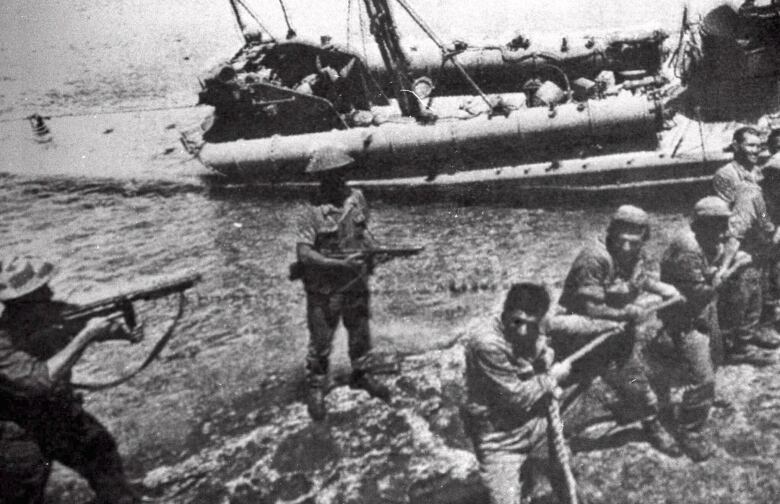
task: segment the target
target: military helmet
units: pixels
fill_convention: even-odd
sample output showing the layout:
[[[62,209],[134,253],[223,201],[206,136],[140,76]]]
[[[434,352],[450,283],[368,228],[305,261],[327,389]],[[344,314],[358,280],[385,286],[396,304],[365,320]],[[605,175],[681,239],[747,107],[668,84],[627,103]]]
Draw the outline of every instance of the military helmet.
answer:
[[[649,227],[649,215],[642,209],[632,205],[621,205],[613,215],[611,221],[624,223],[637,226],[645,227]]]
[[[0,301],[7,301],[20,298],[48,284],[57,271],[53,263],[37,258],[29,256],[17,256],[0,260]]]
[[[346,151],[344,146],[334,145],[315,146],[311,151],[308,163],[305,172],[313,174],[320,174],[343,168],[352,164],[354,160]]]
[[[723,217],[728,218],[731,214],[729,206],[727,202],[719,197],[715,196],[709,196],[699,200],[694,206],[693,215],[694,219],[713,217]]]

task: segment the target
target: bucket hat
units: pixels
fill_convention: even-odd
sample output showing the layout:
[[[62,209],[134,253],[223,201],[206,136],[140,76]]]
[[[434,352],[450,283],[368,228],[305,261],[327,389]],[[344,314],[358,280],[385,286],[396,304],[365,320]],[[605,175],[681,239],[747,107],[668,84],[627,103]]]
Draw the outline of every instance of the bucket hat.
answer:
[[[7,301],[17,299],[30,293],[46,285],[56,273],[56,268],[53,263],[32,256],[18,256],[9,258],[5,258],[0,261],[0,301]]]

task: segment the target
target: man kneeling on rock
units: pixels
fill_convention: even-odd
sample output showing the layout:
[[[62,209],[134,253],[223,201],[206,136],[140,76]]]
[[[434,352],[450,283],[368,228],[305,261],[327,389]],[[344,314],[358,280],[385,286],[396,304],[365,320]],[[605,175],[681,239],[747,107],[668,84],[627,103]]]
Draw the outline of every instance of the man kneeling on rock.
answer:
[[[548,401],[561,381],[568,375],[569,366],[561,363],[553,364],[553,352],[546,344],[546,339],[540,332],[539,323],[546,313],[550,304],[549,293],[541,286],[522,282],[511,287],[505,300],[500,318],[471,338],[466,347],[466,376],[467,402],[463,411],[466,428],[474,444],[483,482],[488,491],[491,504],[520,504],[522,491],[521,469],[525,466],[531,451],[544,441],[547,426],[546,415]],[[562,492],[564,487],[561,473],[557,468],[550,473],[553,488]]]
[[[648,214],[639,208],[628,204],[617,209],[608,227],[604,243],[595,240],[584,247],[574,261],[566,278],[559,302],[561,312],[549,318],[547,329],[553,347],[560,358],[566,357],[598,335],[610,330],[623,329],[620,333],[593,351],[591,355],[573,365],[572,382],[586,383],[598,376],[615,392],[620,401],[619,421],[629,421],[641,417],[644,430],[652,444],[659,450],[671,455],[680,455],[674,438],[660,424],[658,399],[650,384],[645,368],[640,359],[640,347],[637,340],[646,326],[647,312],[639,303],[640,293],[652,293],[668,299],[679,295],[677,289],[654,278],[647,270],[643,247],[650,235]]]

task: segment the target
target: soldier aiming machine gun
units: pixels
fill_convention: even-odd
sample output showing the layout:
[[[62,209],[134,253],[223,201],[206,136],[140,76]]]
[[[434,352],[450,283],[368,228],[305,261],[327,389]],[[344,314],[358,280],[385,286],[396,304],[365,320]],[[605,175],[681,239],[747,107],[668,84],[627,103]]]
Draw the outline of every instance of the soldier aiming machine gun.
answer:
[[[137,326],[137,319],[133,305],[135,301],[150,301],[178,293],[182,293],[193,286],[201,280],[201,275],[197,273],[174,278],[169,280],[156,282],[149,287],[131,290],[108,298],[82,305],[65,304],[60,314],[62,328],[81,330],[89,320],[96,317],[122,317],[129,328],[134,330]]]
[[[147,287],[134,289],[97,301],[81,305],[59,303],[60,309],[50,322],[49,328],[39,333],[37,338],[40,344],[57,351],[62,347],[76,334],[82,330],[90,319],[97,317],[122,318],[132,332],[127,339],[130,343],[139,343],[143,338],[143,332],[138,323],[133,303],[140,301],[151,301],[175,294],[179,294],[179,304],[177,312],[163,334],[142,363],[133,371],[111,381],[100,383],[74,383],[74,387],[89,390],[100,390],[116,386],[127,381],[142,371],[158,356],[172,336],[176,326],[183,313],[185,302],[184,292],[192,287],[201,280],[201,274],[195,273],[156,282]]]
[[[354,256],[358,259],[366,262],[372,268],[376,265],[396,258],[409,257],[417,255],[423,251],[425,247],[389,248],[376,247],[367,249],[328,251],[320,251],[328,257],[338,259],[344,259]],[[290,264],[289,271],[289,279],[292,281],[302,279],[304,271],[305,265],[298,260]]]

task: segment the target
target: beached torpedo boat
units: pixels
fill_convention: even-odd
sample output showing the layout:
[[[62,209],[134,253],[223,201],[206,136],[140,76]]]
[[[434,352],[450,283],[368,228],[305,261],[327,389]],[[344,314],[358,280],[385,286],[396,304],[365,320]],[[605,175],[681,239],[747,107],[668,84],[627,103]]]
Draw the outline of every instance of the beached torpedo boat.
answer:
[[[469,198],[521,197],[529,193],[579,193],[654,189],[672,186],[703,187],[713,172],[731,157],[724,150],[738,121],[771,123],[779,105],[780,49],[777,0],[759,6],[748,0],[738,12],[725,5],[692,22],[685,14],[682,29],[672,48],[661,29],[561,37],[556,45],[544,45],[523,34],[503,43],[474,48],[463,42],[445,45],[405,0],[395,0],[434,42],[439,59],[429,50],[407,50],[398,35],[390,5],[386,0],[363,1],[381,57],[381,65],[323,40],[316,44],[293,36],[281,42],[247,25],[241,12],[250,13],[243,0],[230,0],[247,44],[232,58],[209,71],[202,81],[201,102],[215,108],[205,127],[184,132],[184,143],[201,161],[232,181],[287,186],[313,181],[313,172],[355,160],[349,178],[367,189],[465,196]]]

